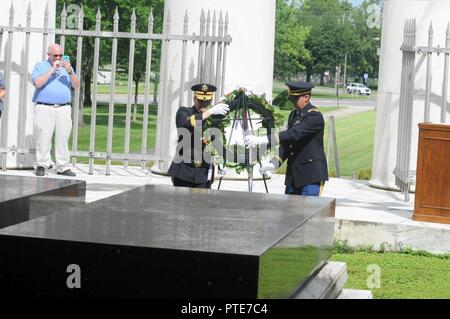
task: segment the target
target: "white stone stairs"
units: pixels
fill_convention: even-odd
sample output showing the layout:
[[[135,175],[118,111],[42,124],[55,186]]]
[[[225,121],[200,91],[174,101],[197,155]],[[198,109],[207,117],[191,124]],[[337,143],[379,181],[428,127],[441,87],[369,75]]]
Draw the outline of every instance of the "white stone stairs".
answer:
[[[311,279],[302,286],[294,297],[294,299],[372,299],[374,294],[369,290],[365,290],[343,289],[344,286],[348,278],[346,263],[340,262],[332,262],[328,261]]]

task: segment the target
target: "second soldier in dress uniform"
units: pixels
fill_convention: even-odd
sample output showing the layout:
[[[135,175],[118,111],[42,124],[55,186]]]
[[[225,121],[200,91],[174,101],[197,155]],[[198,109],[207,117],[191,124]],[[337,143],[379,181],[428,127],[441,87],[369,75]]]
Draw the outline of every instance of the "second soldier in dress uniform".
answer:
[[[285,182],[285,193],[290,194],[310,196],[319,196],[322,187],[325,181],[328,180],[328,169],[323,145],[324,129],[324,119],[320,111],[310,103],[311,92],[314,85],[301,81],[285,83],[289,89],[289,100],[294,104],[295,108],[289,115],[287,129],[283,131],[271,138],[271,142],[280,143],[279,156],[271,160],[271,162],[263,164],[260,170],[261,174],[265,174],[269,171],[278,167],[287,159],[287,168]],[[245,137],[246,146],[251,147],[258,145],[269,143],[268,138],[251,135]]]
[[[174,186],[179,186],[197,188],[210,188],[213,182],[214,168],[210,154],[205,154],[206,141],[203,135],[204,121],[212,115],[226,115],[229,111],[229,105],[220,103],[208,109],[213,99],[216,87],[210,84],[202,83],[192,86],[194,106],[190,107],[180,107],[176,114],[176,124],[178,132],[178,145],[174,159],[168,171],[168,175],[172,176],[172,181]]]

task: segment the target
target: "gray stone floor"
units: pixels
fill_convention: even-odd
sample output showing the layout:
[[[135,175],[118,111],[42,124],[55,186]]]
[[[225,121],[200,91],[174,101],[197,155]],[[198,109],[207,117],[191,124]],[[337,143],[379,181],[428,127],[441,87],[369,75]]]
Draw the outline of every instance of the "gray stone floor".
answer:
[[[336,198],[336,216],[335,239],[346,240],[350,246],[371,246],[378,249],[382,245],[386,248],[396,250],[406,247],[414,249],[421,249],[437,253],[450,253],[450,225],[412,221],[414,198],[412,194],[410,202],[403,202],[404,196],[398,192],[377,189],[370,187],[366,181],[331,178],[325,185],[322,196]],[[90,202],[116,194],[145,184],[172,185],[169,177],[154,174],[148,170],[142,170],[138,167],[129,167],[128,169],[118,166],[113,166],[110,176],[105,176],[105,166],[95,166],[94,175],[89,175],[87,165],[79,164],[72,169],[77,173],[76,179],[85,180],[87,184],[86,201]],[[248,181],[238,176],[234,176],[238,179],[223,179],[221,186],[221,190],[248,192]],[[284,194],[284,175],[273,175],[267,182],[270,193],[279,194]],[[34,170],[9,170],[4,174],[34,177]],[[263,180],[255,180],[253,184],[253,192],[265,192]],[[47,177],[62,178],[53,171],[49,170]],[[217,190],[218,182],[217,179],[212,188]]]

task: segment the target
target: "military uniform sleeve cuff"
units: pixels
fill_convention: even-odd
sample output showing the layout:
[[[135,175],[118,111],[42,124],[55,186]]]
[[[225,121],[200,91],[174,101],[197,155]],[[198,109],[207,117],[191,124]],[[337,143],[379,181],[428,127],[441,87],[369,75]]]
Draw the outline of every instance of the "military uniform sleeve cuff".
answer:
[[[193,115],[188,118],[190,122],[190,124],[193,128],[194,127],[196,126],[196,120],[195,115]]]
[[[288,133],[287,129],[286,131],[280,132],[279,135],[278,139],[278,143],[282,143],[283,140],[286,140],[286,136]]]
[[[275,168],[279,168],[282,165],[283,161],[279,156],[275,156],[270,162],[274,165]]]

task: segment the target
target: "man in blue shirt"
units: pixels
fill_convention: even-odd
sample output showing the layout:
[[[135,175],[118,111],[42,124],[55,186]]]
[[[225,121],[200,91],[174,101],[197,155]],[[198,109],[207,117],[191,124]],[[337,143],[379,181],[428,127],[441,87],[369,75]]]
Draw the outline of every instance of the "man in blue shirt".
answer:
[[[50,152],[53,134],[55,131],[55,147],[56,167],[57,175],[76,176],[68,167],[70,159],[68,144],[72,126],[71,111],[71,88],[78,88],[80,85],[80,81],[71,67],[70,61],[66,60],[62,61],[63,53],[62,48],[57,44],[51,44],[48,49],[48,59],[35,65],[32,75],[32,80],[36,88],[33,98],[35,104],[34,121],[34,130],[36,146],[36,159],[35,167],[37,176],[45,176],[45,170],[50,167],[52,163]]]
[[[5,80],[2,73],[0,73],[0,117],[1,119],[1,115],[4,108],[4,104],[3,99],[6,94],[5,81]]]

